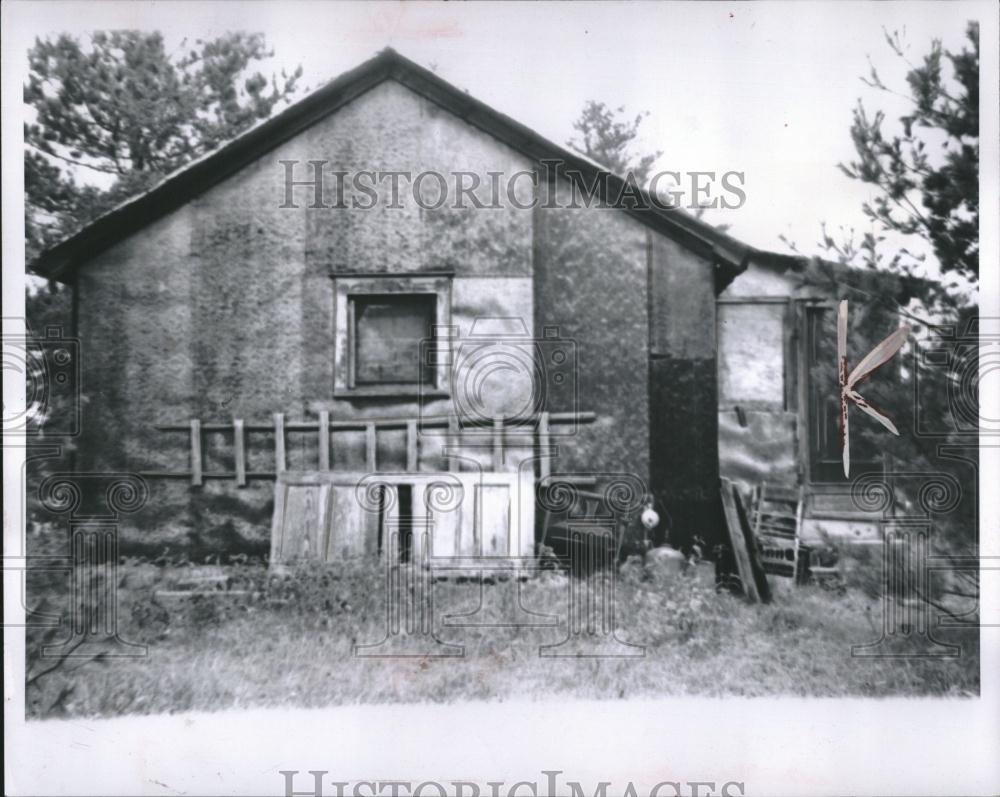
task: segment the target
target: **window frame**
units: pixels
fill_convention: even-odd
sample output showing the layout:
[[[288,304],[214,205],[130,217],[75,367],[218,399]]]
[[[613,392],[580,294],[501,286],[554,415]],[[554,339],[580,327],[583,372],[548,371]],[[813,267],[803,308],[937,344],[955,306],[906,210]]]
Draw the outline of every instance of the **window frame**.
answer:
[[[793,299],[789,296],[758,295],[719,297],[717,301],[716,314],[716,355],[721,365],[724,352],[721,341],[723,307],[728,306],[773,306],[782,328],[781,357],[781,398],[769,400],[737,398],[723,395],[722,374],[718,374],[718,402],[720,410],[733,410],[738,407],[747,410],[759,410],[775,412],[793,412],[796,408],[796,361],[794,349],[794,336]]]
[[[442,352],[442,347],[450,347],[450,337],[442,332],[442,328],[451,328],[451,294],[453,275],[446,273],[425,273],[408,275],[376,274],[333,275],[335,300],[334,317],[335,350],[334,359],[334,397],[382,397],[413,398],[429,396],[445,398],[448,394],[448,352]],[[432,384],[410,383],[356,384],[356,363],[357,349],[355,309],[354,298],[374,295],[431,295],[435,297],[434,316],[432,326],[433,348],[437,355],[432,370]]]

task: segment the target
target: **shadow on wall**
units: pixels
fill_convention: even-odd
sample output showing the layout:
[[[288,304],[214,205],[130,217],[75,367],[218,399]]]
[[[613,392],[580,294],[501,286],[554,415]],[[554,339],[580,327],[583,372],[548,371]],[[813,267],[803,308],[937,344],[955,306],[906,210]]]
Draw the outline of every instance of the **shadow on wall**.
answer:
[[[235,558],[249,557],[264,558],[269,552],[271,523],[273,511],[273,484],[269,482],[254,483],[238,491],[227,481],[207,484],[202,490],[193,492],[188,484],[159,485],[153,491],[149,505],[122,525],[119,547],[120,555],[151,560],[162,558],[195,562],[217,561],[224,563]]]

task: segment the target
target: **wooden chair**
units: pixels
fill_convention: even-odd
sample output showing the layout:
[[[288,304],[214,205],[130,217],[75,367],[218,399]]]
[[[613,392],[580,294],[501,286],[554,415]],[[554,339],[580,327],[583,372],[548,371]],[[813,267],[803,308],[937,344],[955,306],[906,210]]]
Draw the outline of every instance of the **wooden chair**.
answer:
[[[803,505],[802,488],[764,483],[755,488],[752,501],[754,535],[760,550],[761,560],[766,573],[793,578],[798,582],[803,580],[805,572],[804,561],[800,562],[805,551],[800,541]]]

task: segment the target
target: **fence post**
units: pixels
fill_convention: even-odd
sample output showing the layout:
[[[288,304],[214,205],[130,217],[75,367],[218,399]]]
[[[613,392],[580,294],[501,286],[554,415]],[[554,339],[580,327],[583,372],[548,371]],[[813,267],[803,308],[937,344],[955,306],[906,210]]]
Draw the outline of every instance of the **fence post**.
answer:
[[[202,486],[202,462],[200,421],[193,418],[190,422],[191,465],[191,486]]]
[[[275,466],[276,474],[280,474],[286,471],[285,439],[284,424],[284,414],[279,412],[273,414],[274,422],[275,448]]]
[[[549,475],[551,467],[550,453],[549,449],[550,443],[550,432],[549,428],[550,420],[549,413],[546,411],[540,414],[537,430],[539,455],[538,466],[540,480],[545,479]]]
[[[244,423],[242,419],[233,419],[234,441],[234,451],[236,471],[236,485],[241,487],[246,485],[246,471],[245,448]]]
[[[329,418],[329,411],[325,410],[319,410],[318,433],[319,469],[324,472],[330,470],[330,441]]]
[[[419,459],[417,429],[417,423],[415,419],[409,419],[407,422],[407,472],[416,472],[419,467]]]
[[[376,427],[374,423],[368,423],[366,426],[366,466],[369,473],[376,472],[376,453],[377,446],[376,431]]]

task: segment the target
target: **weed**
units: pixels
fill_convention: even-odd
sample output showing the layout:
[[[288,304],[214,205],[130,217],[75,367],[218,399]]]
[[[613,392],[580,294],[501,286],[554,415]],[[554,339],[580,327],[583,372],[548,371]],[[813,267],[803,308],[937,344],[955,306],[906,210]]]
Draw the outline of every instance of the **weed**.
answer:
[[[980,690],[976,631],[949,629],[949,641],[963,644],[963,656],[953,659],[860,659],[851,657],[851,646],[876,640],[881,604],[854,587],[839,595],[812,586],[777,590],[772,605],[751,605],[727,592],[719,593],[686,574],[653,577],[626,562],[615,585],[615,615],[619,639],[644,647],[645,655],[628,659],[541,659],[538,648],[566,640],[570,578],[554,570],[524,581],[437,579],[433,585],[435,638],[464,648],[463,658],[367,659],[354,656],[354,645],[375,644],[387,636],[386,568],[378,562],[359,560],[335,565],[312,563],[270,571],[257,561],[200,568],[131,563],[122,566],[119,593],[122,638],[150,646],[147,658],[98,660],[59,666],[31,682],[30,716],[77,716],[220,709],[256,705],[317,706],[359,702],[430,701],[564,695],[611,699],[647,695],[975,695]],[[66,593],[52,581],[34,585],[50,607],[66,605]],[[213,584],[215,589],[185,595],[178,587],[190,582]],[[501,625],[513,616],[534,618],[534,626]],[[418,592],[402,590],[404,608],[418,600]],[[459,627],[445,619],[464,616]]]

